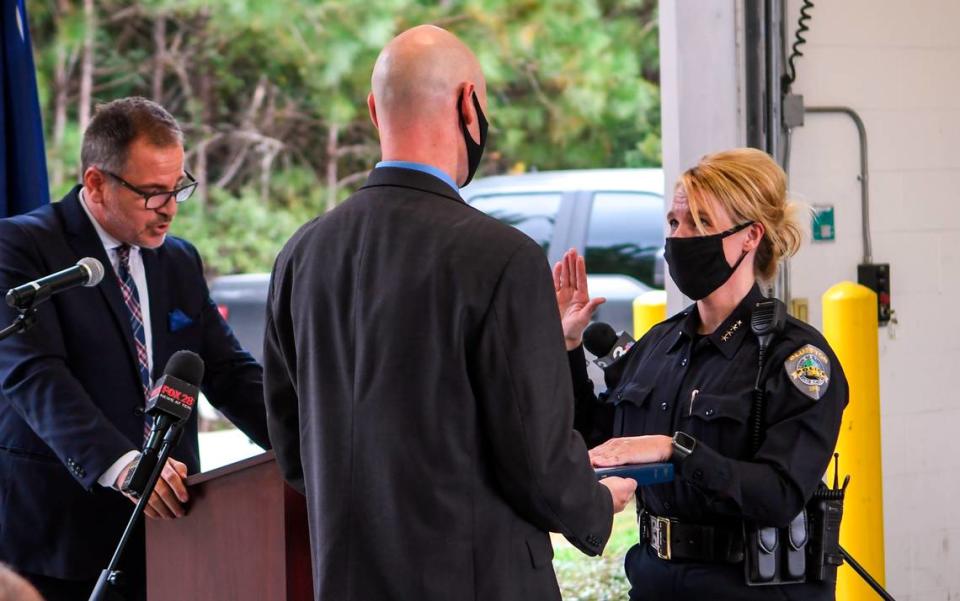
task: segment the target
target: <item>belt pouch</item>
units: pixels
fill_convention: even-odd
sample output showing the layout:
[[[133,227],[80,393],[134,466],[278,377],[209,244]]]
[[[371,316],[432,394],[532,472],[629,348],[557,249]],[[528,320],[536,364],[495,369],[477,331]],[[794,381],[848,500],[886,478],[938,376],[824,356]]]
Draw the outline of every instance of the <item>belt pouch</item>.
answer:
[[[745,565],[747,585],[753,585],[774,584],[778,579],[778,562],[779,532],[777,528],[771,527],[747,527],[745,539],[746,543],[746,558]]]
[[[808,533],[806,511],[801,511],[793,520],[787,529],[787,536],[788,540],[785,546],[786,556],[786,570],[785,579],[796,581],[802,581],[806,575],[806,547],[808,540]]]

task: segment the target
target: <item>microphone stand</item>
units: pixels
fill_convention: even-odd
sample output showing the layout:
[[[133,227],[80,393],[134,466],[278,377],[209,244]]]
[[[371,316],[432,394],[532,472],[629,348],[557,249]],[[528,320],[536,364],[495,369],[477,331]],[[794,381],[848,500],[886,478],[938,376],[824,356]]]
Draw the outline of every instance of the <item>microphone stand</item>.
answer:
[[[37,320],[37,311],[36,307],[32,306],[25,309],[21,309],[19,315],[12,324],[0,330],[0,341],[17,333],[21,333],[26,331],[36,324]]]
[[[886,601],[896,601],[867,571],[864,567],[860,564],[842,547],[840,547],[840,552],[843,558],[848,564],[880,597]]]
[[[106,569],[102,571],[88,601],[108,601],[116,596],[122,583],[122,572],[116,569],[134,529],[146,506],[169,456],[173,448],[179,440],[185,423],[179,421],[172,424],[164,436],[157,463],[150,476],[143,492],[131,516],[115,551]]]

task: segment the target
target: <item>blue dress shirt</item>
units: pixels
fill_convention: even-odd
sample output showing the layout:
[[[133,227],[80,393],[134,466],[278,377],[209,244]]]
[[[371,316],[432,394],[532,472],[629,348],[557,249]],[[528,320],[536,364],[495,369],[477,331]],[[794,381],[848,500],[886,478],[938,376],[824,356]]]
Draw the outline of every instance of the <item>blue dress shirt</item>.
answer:
[[[418,171],[431,175],[441,180],[453,189],[459,195],[459,188],[451,177],[445,172],[431,165],[416,162],[406,161],[381,161],[376,164],[375,168],[388,167],[407,169]]]

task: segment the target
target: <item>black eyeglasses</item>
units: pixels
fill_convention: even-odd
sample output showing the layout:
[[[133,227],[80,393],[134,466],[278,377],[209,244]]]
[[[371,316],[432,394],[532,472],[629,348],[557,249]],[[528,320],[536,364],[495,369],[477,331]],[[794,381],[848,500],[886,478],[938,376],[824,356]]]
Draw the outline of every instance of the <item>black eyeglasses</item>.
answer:
[[[172,197],[178,204],[184,202],[190,198],[198,186],[197,180],[186,170],[184,172],[189,181],[186,185],[170,191],[152,192],[143,191],[112,172],[100,169],[101,171],[115,180],[124,187],[143,198],[145,204],[145,208],[149,210],[158,210],[165,206]]]

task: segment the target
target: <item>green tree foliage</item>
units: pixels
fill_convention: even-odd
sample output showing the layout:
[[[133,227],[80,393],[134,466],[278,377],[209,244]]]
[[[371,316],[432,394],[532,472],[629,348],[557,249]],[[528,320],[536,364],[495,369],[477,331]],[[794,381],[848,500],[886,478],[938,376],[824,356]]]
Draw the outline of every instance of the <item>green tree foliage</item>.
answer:
[[[376,132],[365,112],[370,73],[379,49],[401,30],[422,23],[435,23],[461,36],[476,52],[488,77],[491,134],[480,175],[538,169],[651,166],[660,164],[659,80],[655,0],[268,0],[98,0],[90,10],[73,0],[28,0],[40,82],[53,196],[60,196],[76,182],[82,127],[80,106],[136,93],[162,102],[181,122],[187,135],[188,166],[202,182],[200,193],[184,207],[174,229],[200,246],[211,274],[268,270],[278,249],[300,223],[334,206],[356,188],[379,157]],[[84,58],[90,58],[91,98],[83,96]],[[91,52],[85,52],[84,38],[93,31]]]

